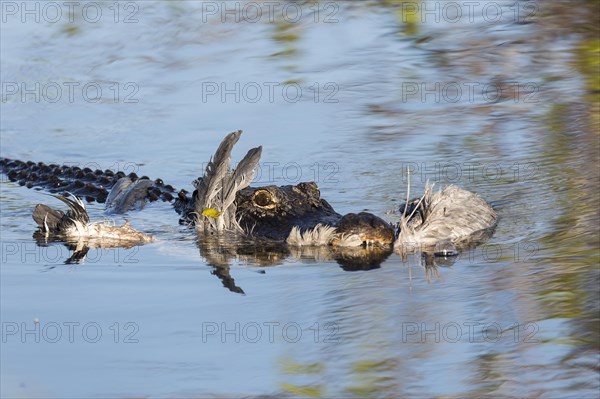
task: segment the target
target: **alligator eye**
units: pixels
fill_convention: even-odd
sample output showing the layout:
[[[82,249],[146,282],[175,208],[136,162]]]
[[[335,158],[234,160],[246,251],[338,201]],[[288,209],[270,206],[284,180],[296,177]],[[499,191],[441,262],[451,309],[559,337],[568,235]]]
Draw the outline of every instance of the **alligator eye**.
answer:
[[[275,202],[272,194],[268,191],[263,189],[264,190],[257,190],[254,194],[253,201],[256,206],[263,209],[272,209],[276,207],[276,203]]]

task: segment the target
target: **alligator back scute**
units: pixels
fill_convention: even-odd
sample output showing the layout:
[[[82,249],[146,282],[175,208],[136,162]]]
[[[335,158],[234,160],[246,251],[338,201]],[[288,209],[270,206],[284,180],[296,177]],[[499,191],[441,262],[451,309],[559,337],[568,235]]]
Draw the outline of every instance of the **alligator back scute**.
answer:
[[[42,162],[23,161],[4,158],[0,158],[0,172],[6,174],[9,180],[23,186],[39,190],[43,189],[56,194],[64,194],[68,192],[85,199],[89,202],[105,203],[111,188],[122,178],[128,177],[132,182],[144,179],[149,180],[146,176],[140,178],[133,172],[128,175],[121,171],[114,172],[110,170],[94,170],[84,167],[50,164],[46,164]],[[160,199],[167,202],[173,201],[176,191],[171,185],[165,185],[160,178],[149,184],[145,184],[147,201],[155,201]]]

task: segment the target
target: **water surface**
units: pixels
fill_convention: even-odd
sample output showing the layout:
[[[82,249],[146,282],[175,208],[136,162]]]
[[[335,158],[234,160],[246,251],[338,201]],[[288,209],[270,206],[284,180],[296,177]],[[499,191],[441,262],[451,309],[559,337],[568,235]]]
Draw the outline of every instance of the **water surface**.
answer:
[[[155,235],[158,241],[141,247],[90,250],[82,263],[64,264],[74,253],[63,244],[36,245],[31,211],[37,202],[58,205],[52,198],[2,179],[1,358],[2,397],[224,397],[257,395],[327,397],[597,397],[599,386],[599,265],[598,54],[597,7],[594,2],[495,2],[497,9],[461,8],[461,19],[437,2],[428,2],[434,13],[420,13],[423,3],[385,1],[320,3],[299,5],[303,15],[297,22],[290,9],[265,12],[254,22],[251,8],[224,15],[224,2],[158,2],[119,3],[119,17],[102,2],[103,18],[93,23],[78,10],[56,22],[3,12],[1,153],[3,157],[133,171],[189,190],[225,133],[240,129],[245,131],[233,154],[236,161],[250,148],[263,144],[261,171],[254,184],[294,184],[315,179],[323,196],[341,213],[368,210],[394,222],[398,219],[396,208],[406,195],[407,170],[411,171],[411,193],[419,194],[428,180],[439,186],[456,183],[492,202],[502,218],[491,241],[450,261],[426,265],[420,254],[403,257],[393,253],[374,269],[350,271],[324,251],[278,254],[256,248],[216,254],[206,243],[198,244],[193,230],[178,225],[178,215],[164,202],[123,216],[139,229]],[[97,220],[104,218],[101,205],[89,204],[90,215]],[[79,90],[88,84],[102,89],[102,97]],[[56,85],[64,91],[55,100]]]

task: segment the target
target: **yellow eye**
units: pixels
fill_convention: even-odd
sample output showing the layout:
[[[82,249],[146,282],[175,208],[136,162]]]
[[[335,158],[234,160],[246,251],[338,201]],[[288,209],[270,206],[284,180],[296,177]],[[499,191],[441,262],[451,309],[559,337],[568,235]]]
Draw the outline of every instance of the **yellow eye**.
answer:
[[[263,209],[272,209],[276,207],[276,203],[275,202],[272,194],[266,190],[262,189],[258,190],[254,193],[253,201],[256,206]]]

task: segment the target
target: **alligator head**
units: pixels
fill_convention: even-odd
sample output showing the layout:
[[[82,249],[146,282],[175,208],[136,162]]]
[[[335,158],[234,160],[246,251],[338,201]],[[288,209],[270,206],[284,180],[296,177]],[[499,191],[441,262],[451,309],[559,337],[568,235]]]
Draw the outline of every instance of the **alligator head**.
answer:
[[[333,245],[340,246],[356,246],[376,244],[391,245],[394,239],[394,232],[391,226],[377,216],[364,212],[357,214],[351,213],[343,216],[336,212],[326,200],[321,198],[318,186],[313,182],[304,182],[297,185],[280,186],[250,187],[239,192],[237,196],[237,215],[240,221],[240,226],[254,235],[276,240],[284,240],[289,244],[295,246]]]
[[[251,149],[234,170],[229,167],[231,150],[241,135],[241,130],[227,135],[209,163],[203,176],[194,182],[196,189],[184,213],[192,215],[197,229],[200,233],[211,234],[227,231],[245,232],[251,236],[286,242],[293,246],[322,245],[355,246],[377,244],[390,247],[394,239],[394,230],[389,224],[376,216],[365,212],[343,216],[336,212],[328,202],[320,197],[320,192],[315,182],[306,182],[295,185],[281,186],[247,187],[254,175],[261,153],[261,147]]]
[[[236,198],[237,213],[241,226],[245,231],[249,231],[256,235],[277,240],[288,238],[294,227],[304,230],[313,229],[319,224],[331,226],[335,226],[341,217],[331,206],[328,202],[320,198],[320,192],[315,182],[306,182],[296,185],[278,186],[250,187],[240,191]]]

